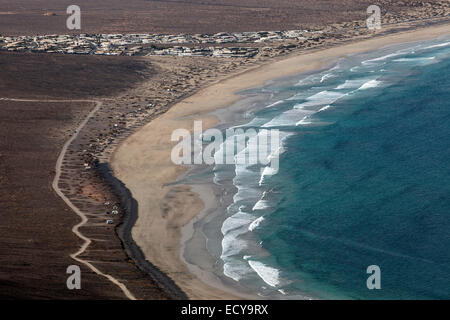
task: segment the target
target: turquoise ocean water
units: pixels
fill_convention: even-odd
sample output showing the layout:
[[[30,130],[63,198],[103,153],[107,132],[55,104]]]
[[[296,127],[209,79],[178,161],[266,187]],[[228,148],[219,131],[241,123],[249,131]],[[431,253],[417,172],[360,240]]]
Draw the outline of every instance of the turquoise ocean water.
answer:
[[[450,41],[448,37],[433,41],[405,44],[347,58],[322,71],[281,82],[274,82],[250,93],[263,93],[268,97],[264,107],[259,109],[241,128],[280,129],[283,147],[280,153],[280,170],[275,174],[257,166],[237,166],[229,170],[216,165],[213,171],[216,184],[232,181],[235,194],[221,229],[223,236],[221,257],[224,275],[264,296],[286,298],[413,299],[450,299]],[[381,290],[368,290],[366,286],[366,268],[377,264],[381,270]]]

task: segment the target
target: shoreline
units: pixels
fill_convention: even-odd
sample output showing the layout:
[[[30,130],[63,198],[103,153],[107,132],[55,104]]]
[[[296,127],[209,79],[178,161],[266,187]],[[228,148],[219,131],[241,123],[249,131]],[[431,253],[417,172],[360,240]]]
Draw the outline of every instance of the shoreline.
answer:
[[[210,204],[205,203],[194,187],[185,185],[168,186],[188,171],[187,167],[176,166],[170,162],[170,153],[174,144],[170,142],[170,136],[173,130],[179,128],[192,129],[193,120],[203,119],[203,130],[218,125],[218,119],[211,112],[230,106],[242,98],[237,92],[263,85],[270,80],[320,69],[342,57],[354,54],[371,51],[393,44],[417,41],[436,38],[448,31],[448,25],[440,25],[363,40],[330,48],[289,55],[230,76],[217,82],[174,105],[171,109],[136,132],[118,146],[111,158],[111,163],[115,176],[126,185],[140,205],[139,215],[135,225],[131,232],[133,238],[148,260],[171,278],[190,298],[205,299],[233,299],[242,297],[238,292],[224,292],[227,288],[220,287],[220,282],[215,283],[207,273],[201,271],[194,276],[181,259],[184,249],[184,242],[188,229],[192,230],[195,220],[209,209]]]
[[[120,200],[123,217],[122,221],[116,225],[115,232],[121,241],[123,249],[129,258],[133,260],[138,268],[147,276],[151,277],[159,286],[161,290],[165,291],[172,299],[179,300],[187,299],[185,293],[165,274],[145,258],[140,248],[136,243],[131,236],[131,230],[137,220],[138,214],[138,204],[127,187],[113,175],[110,166],[106,163],[99,163],[95,169],[111,188],[112,190]]]

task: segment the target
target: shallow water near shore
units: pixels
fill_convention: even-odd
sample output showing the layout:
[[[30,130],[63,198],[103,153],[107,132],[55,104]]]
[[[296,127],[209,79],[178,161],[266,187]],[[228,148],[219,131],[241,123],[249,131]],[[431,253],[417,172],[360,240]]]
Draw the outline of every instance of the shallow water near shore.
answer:
[[[450,148],[450,37],[437,40],[392,46],[368,53],[349,57],[319,72],[272,81],[264,87],[245,91],[240,102],[216,113],[222,121],[220,130],[234,125],[244,129],[279,129],[283,144],[280,154],[280,170],[275,174],[258,165],[219,165],[193,170],[181,182],[212,188],[216,204],[194,223],[194,236],[186,242],[184,259],[204,271],[214,273],[224,285],[267,298],[356,299],[450,299],[450,173],[448,165]],[[366,268],[377,264],[381,270],[381,290],[368,290]],[[200,252],[199,248],[206,238],[205,250]]]

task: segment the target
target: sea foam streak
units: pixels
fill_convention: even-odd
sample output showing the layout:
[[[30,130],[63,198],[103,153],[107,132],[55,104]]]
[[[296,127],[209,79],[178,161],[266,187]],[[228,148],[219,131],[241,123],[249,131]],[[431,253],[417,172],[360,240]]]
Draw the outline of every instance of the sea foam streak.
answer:
[[[338,86],[334,89],[340,90],[345,89],[354,89],[358,88],[362,85],[368,81],[373,80],[371,79],[366,78],[362,78],[360,79],[350,80],[346,80],[345,83]]]
[[[309,121],[308,122],[308,118],[310,117],[306,116],[304,118],[296,123],[296,126],[305,125],[311,124],[313,122]]]
[[[434,48],[445,47],[450,45],[450,42],[444,42],[446,43],[437,44],[425,47],[424,49],[430,49]]]
[[[264,221],[264,217],[262,216],[258,218],[251,223],[248,228],[249,231],[253,231],[255,229]]]
[[[262,210],[266,209],[270,207],[270,202],[267,200],[261,199],[253,206],[252,211],[261,210]]]
[[[264,108],[270,108],[283,103],[284,102],[286,101],[282,100],[279,100],[281,101],[278,101],[267,106]]]
[[[223,271],[224,275],[236,281],[240,280],[250,273],[254,272],[253,271],[246,262],[241,260],[237,258],[223,258],[224,262]]]
[[[320,81],[320,83],[322,83],[328,79],[333,77],[334,75],[330,73],[329,74],[325,74],[324,77],[323,75]]]
[[[259,185],[262,186],[262,183],[263,185],[265,179],[269,176],[275,175],[278,171],[278,169],[275,169],[271,167],[268,166],[264,168],[261,176],[259,181]]]
[[[435,60],[435,57],[423,57],[419,58],[403,58],[392,60],[395,62],[426,62],[431,60]]]
[[[308,114],[312,113],[304,110],[291,109],[291,110],[286,111],[271,120],[263,125],[262,127],[264,128],[279,127],[286,127],[293,126],[295,123],[296,119],[301,118],[302,118],[307,114]]]
[[[374,62],[384,61],[390,58],[391,58],[406,54],[404,53],[406,52],[400,51],[393,53],[385,55],[385,56],[380,57],[367,60],[362,62],[363,65],[368,64],[370,64]]]
[[[274,157],[278,157],[278,158],[286,151],[284,147],[283,146],[285,141],[288,137],[293,135],[293,133],[281,131],[279,134],[280,141],[280,145],[281,144],[279,148],[275,150],[271,150],[271,152],[268,158],[271,162]],[[269,165],[269,166],[264,167],[258,183],[259,186],[262,186],[265,180],[268,176],[270,176],[274,175],[278,173],[278,167],[277,169],[273,168]],[[265,194],[265,192],[264,191],[263,198]]]
[[[223,235],[225,235],[230,232],[230,231],[235,230],[243,226],[248,226],[250,223],[254,221],[255,217],[252,215],[239,211],[239,212],[230,217],[225,220],[222,226],[221,231]]]
[[[262,196],[257,203],[253,206],[252,211],[261,210],[262,210],[266,209],[270,207],[270,203],[269,201],[265,199],[267,195],[268,191],[264,191]]]
[[[222,259],[236,255],[240,253],[247,248],[247,242],[239,239],[238,240],[237,235],[233,234],[233,232],[229,232],[229,233],[225,235],[222,241],[222,252],[221,259]]]
[[[328,106],[325,106],[318,110],[318,112],[321,112],[331,108],[331,105],[326,105]]]
[[[364,90],[366,89],[378,87],[382,82],[377,80],[371,80],[367,82],[362,85],[358,90]]]
[[[331,104],[346,95],[344,94],[346,93],[325,90],[311,96],[307,98],[307,102],[302,103],[294,106],[294,108],[301,109],[307,107],[311,107]]]
[[[277,287],[280,283],[279,274],[279,270],[268,266],[264,264],[261,262],[253,260],[248,260],[248,262],[251,267],[265,283],[272,287]]]
[[[308,101],[294,105],[293,109],[284,112],[278,116],[274,118],[261,127],[267,128],[274,127],[284,127],[295,126],[301,124],[306,124],[310,122],[306,121],[309,115],[313,114],[318,111],[310,110],[305,110],[306,107],[313,107],[326,106],[331,104],[335,102],[341,98],[347,95],[346,93],[324,90],[305,99]]]

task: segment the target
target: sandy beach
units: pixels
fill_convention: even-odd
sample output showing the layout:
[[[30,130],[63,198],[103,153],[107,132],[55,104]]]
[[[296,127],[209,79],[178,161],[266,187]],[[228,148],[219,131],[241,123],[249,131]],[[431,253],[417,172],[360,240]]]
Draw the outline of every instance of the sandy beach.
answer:
[[[174,165],[171,161],[171,152],[175,143],[171,142],[172,131],[181,128],[192,130],[194,120],[203,120],[203,130],[217,125],[219,119],[210,112],[232,105],[240,99],[238,92],[263,85],[270,80],[319,69],[349,55],[370,51],[393,44],[436,38],[450,32],[450,25],[442,25],[422,29],[373,38],[336,47],[287,56],[280,59],[241,71],[218,81],[176,104],[165,113],[143,127],[119,145],[112,156],[111,165],[116,177],[124,183],[138,202],[138,218],[132,232],[132,237],[149,261],[172,279],[191,299],[221,299],[252,298],[252,296],[240,293],[227,287],[212,274],[198,270],[194,273],[182,260],[182,242],[188,239],[193,227],[192,220],[203,211],[213,205],[214,197],[211,190],[201,190],[185,185],[171,185],[190,168]]]

